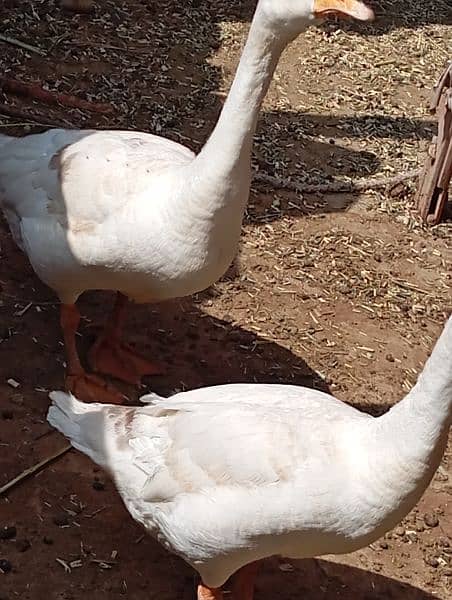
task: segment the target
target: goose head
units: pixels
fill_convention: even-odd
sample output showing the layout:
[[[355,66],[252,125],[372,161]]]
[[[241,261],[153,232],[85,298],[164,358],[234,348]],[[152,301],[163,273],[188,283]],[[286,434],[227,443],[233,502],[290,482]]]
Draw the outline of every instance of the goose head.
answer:
[[[295,37],[301,33],[306,29],[317,19],[321,19],[334,15],[340,18],[353,19],[364,21],[370,21],[374,19],[374,13],[372,9],[359,0],[260,0],[260,9],[265,16],[268,24],[274,29],[276,33],[282,34],[286,33],[290,37]]]

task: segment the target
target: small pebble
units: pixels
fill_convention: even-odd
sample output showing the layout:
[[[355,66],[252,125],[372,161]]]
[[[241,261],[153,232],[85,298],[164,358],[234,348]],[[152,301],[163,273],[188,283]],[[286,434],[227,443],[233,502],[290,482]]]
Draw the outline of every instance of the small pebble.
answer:
[[[105,483],[98,479],[95,479],[92,484],[93,489],[97,491],[101,491],[105,490]]]
[[[412,531],[408,532],[407,532],[406,536],[408,542],[409,541],[415,543],[418,539],[416,532]]]
[[[12,570],[12,566],[11,562],[6,559],[0,559],[0,573],[1,573],[5,574],[10,572]]]
[[[61,513],[54,516],[53,519],[54,524],[55,524],[60,527],[67,526],[69,525],[69,521],[68,517],[65,513]]]
[[[394,362],[395,360],[393,355],[389,353],[386,356],[386,360],[389,362]]]
[[[394,531],[394,532],[397,536],[402,537],[405,535],[405,529],[403,527],[399,526]]]
[[[381,541],[379,545],[381,546],[379,547],[385,550],[387,550],[389,548],[389,544],[387,542],[383,541]]]
[[[12,526],[5,526],[1,528],[0,529],[0,540],[8,540],[16,537],[16,533],[17,533],[16,527]]]
[[[424,522],[427,527],[434,528],[438,526],[439,524],[439,520],[436,514],[432,513],[426,513],[423,518]]]
[[[433,556],[429,557],[426,557],[425,560],[426,564],[434,568],[437,568],[439,565],[440,564],[438,558]]]

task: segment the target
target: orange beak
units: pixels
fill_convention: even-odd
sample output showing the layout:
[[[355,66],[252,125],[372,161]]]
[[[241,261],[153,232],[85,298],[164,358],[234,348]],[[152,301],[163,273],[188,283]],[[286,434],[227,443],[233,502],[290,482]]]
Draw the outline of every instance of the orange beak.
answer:
[[[359,20],[366,21],[370,21],[374,19],[374,13],[372,9],[367,6],[362,2],[358,0],[314,0],[314,7],[313,12],[316,17],[324,17],[330,15],[335,15],[341,17],[350,17]]]

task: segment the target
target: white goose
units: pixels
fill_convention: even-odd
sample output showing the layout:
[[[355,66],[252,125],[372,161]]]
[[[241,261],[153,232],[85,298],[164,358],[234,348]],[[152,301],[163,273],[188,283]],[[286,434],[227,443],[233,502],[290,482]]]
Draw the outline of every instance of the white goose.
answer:
[[[357,0],[260,0],[232,87],[214,131],[199,155],[172,141],[141,132],[53,130],[19,139],[0,135],[0,201],[16,242],[27,254],[37,275],[57,293],[61,301],[61,320],[67,356],[66,388],[84,399],[120,403],[123,397],[100,378],[86,373],[79,360],[75,338],[80,316],[75,304],[80,294],[87,289],[118,290],[115,309],[103,332],[90,352],[89,358],[92,369],[136,384],[144,374],[158,373],[156,365],[135,354],[130,347],[120,341],[127,298],[140,302],[151,302],[192,294],[208,287],[224,273],[236,253],[244,210],[249,194],[251,174],[250,161],[252,141],[259,110],[280,55],[286,45],[315,19],[332,12],[364,20],[373,18],[373,12]]]
[[[130,514],[167,548],[178,554],[196,569],[203,580],[198,591],[199,600],[222,599],[221,586],[235,572],[235,600],[252,600],[253,581],[259,559],[273,555],[298,558],[347,553],[371,543],[395,525],[411,510],[427,487],[443,456],[452,419],[452,320],[451,316],[413,390],[381,418],[371,417],[322,392],[290,385],[232,384],[179,393],[168,399],[152,395],[141,398],[149,406],[132,408],[82,403],[64,392],[51,392],[53,403],[47,416],[50,423],[70,439],[72,445],[110,472]]]

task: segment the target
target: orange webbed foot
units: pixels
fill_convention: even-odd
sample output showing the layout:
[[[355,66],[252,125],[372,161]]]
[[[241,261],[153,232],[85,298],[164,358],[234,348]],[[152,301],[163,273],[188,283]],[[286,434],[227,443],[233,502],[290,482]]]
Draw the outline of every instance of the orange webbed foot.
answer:
[[[85,402],[96,402],[110,404],[125,404],[127,399],[121,392],[101,378],[84,372],[79,374],[66,375],[65,386],[67,391],[70,392],[78,399]]]
[[[118,379],[132,384],[137,385],[141,382],[141,378],[146,375],[158,375],[164,372],[163,366],[152,362],[141,356],[137,353],[128,345],[112,338],[100,336],[90,350],[88,356],[89,364],[94,371],[110,375]]]

